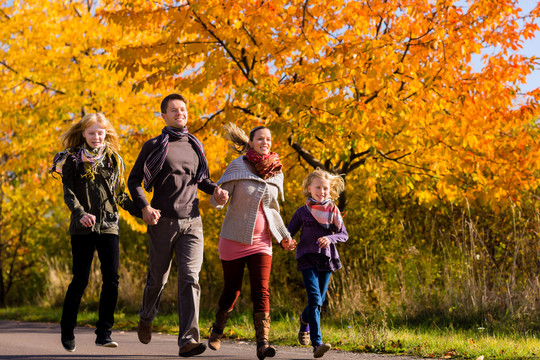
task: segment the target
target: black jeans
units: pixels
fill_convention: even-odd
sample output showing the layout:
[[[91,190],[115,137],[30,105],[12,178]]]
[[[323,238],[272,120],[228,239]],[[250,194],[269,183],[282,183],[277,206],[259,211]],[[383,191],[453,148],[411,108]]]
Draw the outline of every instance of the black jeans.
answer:
[[[61,323],[62,338],[70,339],[74,337],[74,329],[77,323],[77,316],[82,296],[87,286],[94,254],[96,250],[101,264],[102,284],[99,306],[99,313],[95,331],[98,336],[110,335],[114,320],[114,313],[117,303],[119,278],[118,274],[119,260],[119,240],[118,235],[93,233],[86,235],[71,235],[71,240],[73,263],[72,268],[73,278],[67,290],[64,302]]]

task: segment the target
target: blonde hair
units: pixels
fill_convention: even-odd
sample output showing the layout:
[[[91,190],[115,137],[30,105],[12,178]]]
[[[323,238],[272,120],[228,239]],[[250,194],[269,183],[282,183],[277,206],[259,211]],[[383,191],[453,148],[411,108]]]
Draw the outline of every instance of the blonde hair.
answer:
[[[75,148],[84,144],[85,140],[82,135],[85,130],[96,123],[99,123],[106,131],[105,143],[112,151],[118,152],[120,147],[118,134],[108,119],[101,113],[88,113],[81,120],[71,126],[61,137],[61,142],[65,148]]]
[[[248,151],[249,147],[249,141],[253,141],[255,134],[258,130],[265,129],[271,130],[264,126],[258,126],[254,128],[250,131],[249,136],[240,128],[236,125],[232,123],[228,123],[223,126],[225,133],[224,137],[232,142],[230,146],[233,150],[239,154],[244,154]]]
[[[312,182],[317,178],[329,181],[330,183],[330,196],[332,200],[336,200],[339,196],[345,189],[345,182],[341,176],[330,173],[319,168],[315,170],[306,176],[306,177],[303,181],[302,188],[303,194],[306,198],[311,196],[307,186],[311,186]]]

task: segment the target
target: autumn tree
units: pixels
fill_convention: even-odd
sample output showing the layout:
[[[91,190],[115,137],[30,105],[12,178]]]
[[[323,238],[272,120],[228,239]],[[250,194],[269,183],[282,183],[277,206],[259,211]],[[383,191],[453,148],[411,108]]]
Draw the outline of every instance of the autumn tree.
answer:
[[[247,127],[261,122],[273,127],[282,155],[292,154],[310,168],[319,167],[345,175],[348,181],[367,188],[367,193],[376,194],[375,185],[381,181],[394,183],[396,194],[412,193],[420,203],[451,202],[470,199],[495,207],[509,199],[520,201],[520,190],[536,190],[538,175],[538,90],[525,94],[519,88],[538,61],[518,54],[523,41],[537,35],[538,6],[529,14],[522,14],[514,1],[427,1],[423,0],[327,1],[239,1],[112,1],[97,13],[109,22],[119,25],[126,36],[116,44],[117,56],[113,61],[115,68],[136,79],[139,88],[153,89],[175,88],[191,93],[203,113],[208,114],[208,126],[218,129],[222,123],[233,120]],[[490,46],[498,49],[494,55],[485,55],[483,70],[472,69],[471,58]]]

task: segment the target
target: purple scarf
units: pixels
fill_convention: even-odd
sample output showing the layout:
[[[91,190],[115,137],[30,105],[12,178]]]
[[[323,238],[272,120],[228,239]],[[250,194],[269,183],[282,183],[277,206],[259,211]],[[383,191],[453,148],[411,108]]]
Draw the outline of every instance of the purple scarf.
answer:
[[[179,129],[167,126],[163,128],[162,133],[158,138],[157,146],[153,149],[147,157],[144,164],[144,189],[149,192],[152,190],[155,179],[157,175],[161,170],[168,152],[169,146],[169,136],[178,139],[187,136],[190,142],[193,144],[199,159],[199,166],[196,178],[198,183],[207,178],[209,178],[209,172],[207,160],[204,153],[204,149],[202,144],[194,135],[190,134],[186,126],[185,128]]]

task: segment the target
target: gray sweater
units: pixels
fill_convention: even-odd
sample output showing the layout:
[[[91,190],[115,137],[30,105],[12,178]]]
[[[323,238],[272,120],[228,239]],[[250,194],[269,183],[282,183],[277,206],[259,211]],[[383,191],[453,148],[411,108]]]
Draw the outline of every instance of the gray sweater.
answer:
[[[263,209],[272,235],[278,242],[291,237],[279,213],[278,197],[280,192],[283,200],[283,183],[284,175],[280,173],[271,178],[264,180],[253,173],[244,157],[241,156],[231,162],[218,182],[221,187],[229,192],[229,205],[223,222],[220,237],[252,245],[252,238],[259,206],[262,200]],[[217,204],[213,196],[210,200],[211,204],[219,209],[225,207]]]

